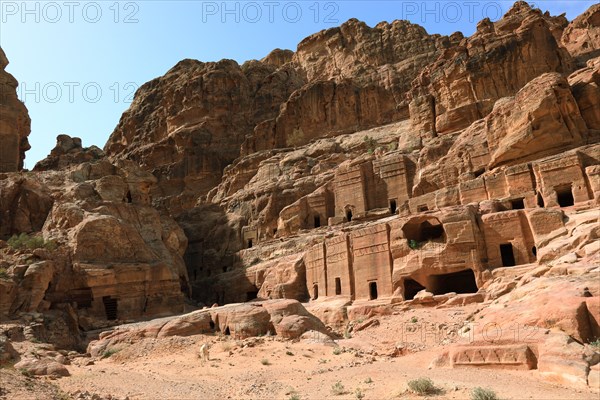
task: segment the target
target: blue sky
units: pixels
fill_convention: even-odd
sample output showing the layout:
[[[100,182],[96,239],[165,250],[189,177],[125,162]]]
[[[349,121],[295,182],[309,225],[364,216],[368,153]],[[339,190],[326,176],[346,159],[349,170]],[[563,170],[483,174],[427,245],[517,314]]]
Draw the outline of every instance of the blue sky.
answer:
[[[180,60],[188,57],[208,62],[228,57],[241,63],[249,59],[260,59],[275,48],[295,49],[298,42],[314,32],[339,25],[350,18],[357,18],[372,26],[381,21],[408,19],[425,27],[429,33],[449,34],[459,30],[469,36],[474,30],[477,22],[486,16],[496,20],[509,9],[514,1],[403,1],[399,0],[379,1],[352,0],[338,1],[202,1],[196,0],[94,1],[80,0],[34,1],[14,1],[0,0],[0,43],[11,63],[6,69],[20,82],[19,97],[26,102],[32,121],[32,131],[29,138],[32,148],[27,154],[26,167],[31,168],[54,147],[56,135],[63,133],[83,138],[84,146],[95,145],[102,147],[132,100],[135,89],[145,82],[163,74]],[[594,1],[556,1],[542,0],[530,3],[555,15],[565,12],[571,20],[592,5]]]

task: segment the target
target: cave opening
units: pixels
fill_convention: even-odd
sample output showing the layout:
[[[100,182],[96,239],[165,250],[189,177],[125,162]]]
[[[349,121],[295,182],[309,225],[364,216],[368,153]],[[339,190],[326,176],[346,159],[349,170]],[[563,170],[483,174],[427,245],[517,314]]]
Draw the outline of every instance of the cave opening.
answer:
[[[116,320],[118,315],[118,304],[117,299],[115,299],[110,296],[104,296],[103,298],[103,302],[105,310],[105,313],[107,320]]]
[[[341,278],[337,277],[335,279],[335,294],[337,295],[341,295],[342,291],[341,286]]]
[[[418,292],[425,289],[426,288],[416,281],[412,279],[405,279],[404,282],[404,299],[407,300],[412,300]]]
[[[420,243],[428,241],[445,241],[445,232],[442,223],[436,218],[429,217],[425,219],[421,217],[408,222],[402,227],[403,232],[406,238],[409,242],[412,240]]]
[[[465,293],[476,293],[478,290],[473,270],[467,269],[459,272],[429,276],[429,280],[428,291],[436,295],[454,292],[458,294]]]
[[[556,189],[557,201],[560,207],[566,207],[573,206],[574,204],[574,197],[572,193],[571,187],[564,187],[566,188]]]
[[[351,210],[347,210],[346,213],[346,218],[348,222],[352,221],[352,219],[353,215]]]
[[[378,298],[377,283],[378,282],[373,281],[371,282],[369,282],[369,299],[372,300],[373,300]]]
[[[314,218],[314,228],[318,228],[321,227],[320,215],[319,217],[319,215],[315,215]]]
[[[311,299],[315,300],[318,299],[319,294],[318,285],[319,284],[314,284],[313,287],[313,298]]]
[[[390,199],[389,202],[389,206],[390,212],[391,214],[395,214],[397,209],[397,203],[395,199]]]
[[[231,333],[230,334],[230,330],[229,326],[227,326],[224,332],[225,335],[229,336]]]
[[[511,243],[507,243],[505,244],[501,244],[500,247],[500,252],[502,261],[502,265],[506,267],[515,266],[516,264],[513,247]]]
[[[253,243],[252,239],[248,239],[247,242],[247,246],[248,250],[250,248],[252,248],[253,244]]]
[[[519,199],[514,199],[510,201],[511,203],[511,208],[514,210],[520,209],[524,209],[525,208],[524,203],[524,199],[522,198],[517,198]]]

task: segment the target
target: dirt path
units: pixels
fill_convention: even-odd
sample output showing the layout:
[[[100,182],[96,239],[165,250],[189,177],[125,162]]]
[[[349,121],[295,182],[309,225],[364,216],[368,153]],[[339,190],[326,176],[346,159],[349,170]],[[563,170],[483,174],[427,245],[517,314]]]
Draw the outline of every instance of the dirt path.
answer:
[[[434,399],[468,399],[472,389],[478,386],[491,388],[503,399],[596,399],[598,395],[586,390],[573,390],[541,380],[536,371],[516,371],[473,369],[429,369],[429,364],[436,354],[435,350],[429,349],[399,357],[383,356],[372,350],[341,350],[355,347],[367,338],[371,339],[376,332],[385,343],[385,330],[392,319],[383,322],[375,331],[357,333],[355,337],[338,341],[339,350],[332,344],[284,341],[274,337],[256,338],[238,342],[227,336],[208,336],[174,337],[163,339],[145,339],[89,366],[70,365],[71,377],[60,379],[57,384],[66,392],[72,393],[82,389],[102,395],[109,394],[132,399],[184,399],[357,399],[357,389],[364,395],[364,399],[423,398],[407,393],[407,381],[421,377],[430,377],[440,390]],[[206,341],[213,342],[210,353],[211,361],[204,363],[198,358],[199,347]],[[334,395],[331,389],[338,381],[342,385],[344,394]],[[363,342],[364,349],[373,348],[372,344]]]

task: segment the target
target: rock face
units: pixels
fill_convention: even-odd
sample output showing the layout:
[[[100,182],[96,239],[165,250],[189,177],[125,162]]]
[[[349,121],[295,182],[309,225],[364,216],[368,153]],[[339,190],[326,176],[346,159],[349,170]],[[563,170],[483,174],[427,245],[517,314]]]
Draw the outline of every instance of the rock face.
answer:
[[[98,160],[104,157],[103,151],[96,146],[92,146],[88,148],[83,148],[81,139],[76,137],[74,138],[64,134],[57,137],[57,144],[48,157],[38,162],[34,167],[34,171],[41,171],[62,169],[71,165],[76,165],[91,161]]]
[[[491,112],[496,100],[514,94],[534,78],[545,72],[569,73],[573,68],[573,63],[570,55],[556,40],[552,32],[554,21],[537,9],[532,9],[526,2],[517,2],[502,19],[494,23],[487,19],[480,22],[474,35],[464,39],[456,46],[449,49],[434,63],[428,66],[413,83],[413,89],[410,93],[410,112],[414,128],[418,132],[425,138],[448,134],[462,129]]]
[[[115,164],[103,160],[94,162],[87,162],[59,171],[40,172],[25,179],[11,173],[0,178],[1,204],[16,206],[17,213],[8,213],[6,234],[31,232],[22,245],[10,242],[4,250],[0,250],[0,259],[9,263],[8,274],[12,279],[4,290],[2,311],[6,315],[18,312],[43,311],[50,308],[73,307],[79,326],[89,329],[104,321],[166,314],[182,311],[184,295],[189,293],[188,279],[182,256],[187,246],[187,238],[174,220],[161,214],[150,206],[150,192],[157,179],[137,167],[132,162],[122,161]]]
[[[17,97],[16,91],[18,84],[17,80],[11,75],[5,69],[9,62],[2,48],[0,48],[0,172],[12,172],[21,170],[24,164],[25,152],[30,149],[28,138],[31,128],[31,121],[26,107]]]
[[[215,63],[203,63],[192,60],[181,61],[165,75],[142,86],[137,92],[131,107],[123,116],[104,149],[112,159],[132,159],[158,178],[156,195],[174,215],[192,207],[197,197],[207,194],[220,180],[223,169],[239,155],[240,147],[246,135],[250,134],[257,123],[275,115],[280,104],[288,98],[290,94],[305,82],[294,68],[285,66],[277,67],[271,63],[252,61],[241,66],[231,60],[225,60]]]
[[[600,56],[600,5],[596,4],[591,7],[585,12],[572,21],[565,29],[561,39],[562,43],[574,58],[580,67],[585,66],[585,62],[590,59]]]
[[[202,293],[198,299],[209,304],[282,296],[301,300],[306,293],[312,300],[346,295],[348,300],[411,299],[424,289],[434,297],[453,291],[467,295],[478,291],[490,278],[491,269],[544,262],[560,256],[550,242],[569,235],[561,211],[546,208],[575,206],[586,210],[597,208],[598,142],[598,65],[595,58],[574,73],[573,57],[560,42],[568,23],[564,16],[554,17],[519,1],[499,22],[482,21],[472,38],[456,34],[449,37],[427,36],[422,29],[401,21],[370,28],[355,20],[305,39],[294,54],[274,52],[273,59],[286,60],[307,82],[282,105],[276,118],[260,123],[242,146],[242,155],[225,169],[220,184],[197,202],[196,208],[182,214],[179,220],[191,240],[186,259],[194,293]],[[354,133],[358,129],[406,118],[408,106],[410,119]],[[398,68],[411,64],[417,73],[411,78],[406,69],[399,79]],[[295,254],[304,254],[303,265],[291,265]],[[297,285],[305,269],[306,290]],[[359,106],[363,95],[368,97],[367,107]],[[406,41],[398,39],[398,31],[406,35]]]
[[[196,199],[205,195],[220,182],[223,169],[241,154],[249,155],[257,151],[303,145],[316,138],[352,132],[408,118],[404,95],[419,71],[460,37],[449,38],[427,34],[423,28],[406,22],[383,23],[371,28],[356,20],[350,20],[340,27],[312,35],[299,44],[297,52],[276,50],[260,61],[251,61],[240,66],[229,59],[210,64],[189,60],[182,61],[162,77],[148,83],[140,88],[130,108],[123,116],[104,149],[111,159],[134,159],[159,179],[155,197],[174,214],[178,215],[194,206]]]

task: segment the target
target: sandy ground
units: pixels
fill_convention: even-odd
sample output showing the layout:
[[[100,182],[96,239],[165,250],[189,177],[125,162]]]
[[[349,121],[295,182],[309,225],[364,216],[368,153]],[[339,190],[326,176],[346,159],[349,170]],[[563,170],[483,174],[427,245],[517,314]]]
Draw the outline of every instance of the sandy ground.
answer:
[[[89,360],[82,358],[68,367],[72,376],[54,382],[67,394],[83,390],[104,396],[109,395],[132,399],[360,399],[392,399],[396,398],[409,399],[424,398],[408,392],[407,385],[408,380],[424,377],[432,379],[439,391],[429,399],[468,399],[474,386],[490,388],[502,399],[598,399],[598,394],[587,390],[576,390],[542,380],[536,371],[521,371],[474,369],[430,369],[429,365],[439,351],[440,343],[434,343],[438,339],[422,341],[418,336],[404,337],[400,328],[416,320],[434,324],[460,322],[475,310],[475,306],[453,309],[418,309],[398,315],[376,318],[381,322],[378,326],[355,333],[352,338],[327,343],[305,340],[292,342],[275,337],[267,337],[238,340],[222,335],[203,335],[144,340],[133,344],[106,358],[94,361],[93,365],[82,365]],[[210,361],[204,363],[198,356],[200,346],[206,342],[211,342]],[[401,340],[405,355],[393,357],[387,355]],[[331,389],[338,381],[343,387],[342,394],[334,394]]]

